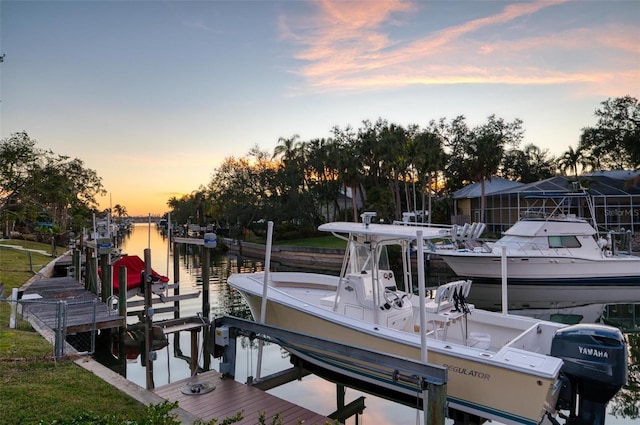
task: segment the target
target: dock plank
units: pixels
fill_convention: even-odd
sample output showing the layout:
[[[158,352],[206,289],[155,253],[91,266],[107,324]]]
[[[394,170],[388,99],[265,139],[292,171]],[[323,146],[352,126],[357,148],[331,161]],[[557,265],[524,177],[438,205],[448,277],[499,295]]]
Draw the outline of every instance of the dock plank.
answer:
[[[60,277],[36,280],[24,290],[23,298],[27,295],[38,295],[42,298],[26,301],[23,305],[23,314],[30,314],[36,317],[52,330],[58,329],[58,304],[54,301],[61,301],[65,303],[66,314],[64,322],[65,331],[69,334],[94,330],[124,326],[126,322],[124,317],[110,311],[106,303],[99,301],[98,296],[86,290],[82,284],[70,277]]]
[[[264,412],[267,423],[278,414],[282,420],[283,425],[296,425],[303,422],[307,425],[324,425],[333,421],[329,418],[260,390],[254,387],[240,383],[232,379],[224,378],[218,371],[210,371],[156,388],[152,392],[170,401],[177,401],[180,407],[206,421],[214,419],[222,420],[235,416],[238,412],[242,412],[243,419],[237,424],[246,425],[255,425],[258,421],[259,413]],[[184,394],[181,390],[190,384],[205,383],[217,387],[212,391],[207,393],[194,395]]]

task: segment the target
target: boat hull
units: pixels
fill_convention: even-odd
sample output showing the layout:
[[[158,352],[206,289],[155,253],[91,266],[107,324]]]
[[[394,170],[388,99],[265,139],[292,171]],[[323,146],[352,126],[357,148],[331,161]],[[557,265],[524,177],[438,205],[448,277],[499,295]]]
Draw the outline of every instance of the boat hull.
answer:
[[[498,366],[488,361],[483,361],[483,353],[478,349],[477,360],[447,353],[447,349],[432,347],[428,354],[428,363],[446,366],[448,370],[447,397],[449,407],[508,424],[538,424],[544,412],[543,406],[555,403],[557,375],[547,375],[543,376]],[[266,305],[267,324],[310,335],[397,356],[421,360],[419,335],[410,342],[377,334],[379,330],[375,324],[364,324],[359,328],[312,314],[297,308],[269,300]],[[299,345],[288,348],[292,353],[305,360],[342,376],[412,396],[418,397],[417,388],[390,379],[391,373],[384,375],[372,375],[369,370],[355,366],[352,359],[341,359],[321,353]],[[260,317],[261,296],[240,290],[247,301],[254,317]]]
[[[600,303],[615,303],[640,301],[640,261],[636,258],[597,261],[563,257],[509,256],[506,264],[508,292],[507,296],[509,309],[545,308],[561,308]],[[440,255],[456,275],[473,280],[473,289],[469,298],[478,308],[489,309],[502,308],[502,260],[500,255],[464,252],[459,254],[444,253]]]

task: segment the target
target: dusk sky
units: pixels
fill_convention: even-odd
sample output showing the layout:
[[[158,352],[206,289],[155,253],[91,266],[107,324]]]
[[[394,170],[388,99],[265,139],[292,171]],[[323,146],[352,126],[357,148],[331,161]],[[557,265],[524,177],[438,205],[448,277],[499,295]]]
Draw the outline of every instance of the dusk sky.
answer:
[[[532,143],[556,156],[577,145],[582,128],[595,125],[594,111],[608,98],[630,95],[640,99],[640,1],[302,1],[0,1],[0,54],[6,55],[0,67],[0,97],[1,139],[23,130],[37,141],[37,147],[80,159],[99,174],[109,195],[100,199],[102,209],[120,203],[133,215],[160,214],[169,210],[165,202],[209,183],[212,173],[227,156],[242,157],[255,145],[272,152],[279,139],[299,135],[301,140],[330,137],[333,126],[359,128],[364,120],[384,119],[405,126],[413,123],[425,128],[431,120],[465,115],[470,126],[482,124],[492,114],[509,121],[520,118],[526,131],[523,144]]]

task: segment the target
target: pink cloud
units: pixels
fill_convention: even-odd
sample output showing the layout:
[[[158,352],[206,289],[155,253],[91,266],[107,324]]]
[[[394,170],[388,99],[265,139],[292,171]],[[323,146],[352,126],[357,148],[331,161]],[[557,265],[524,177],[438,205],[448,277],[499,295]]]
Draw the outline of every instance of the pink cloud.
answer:
[[[637,64],[633,66],[633,58],[637,59],[640,48],[635,41],[639,35],[639,29],[615,25],[566,30],[544,30],[544,35],[521,35],[513,30],[513,25],[528,25],[533,18],[521,23],[522,18],[529,18],[546,8],[555,6],[565,1],[545,1],[509,4],[497,13],[426,34],[421,38],[410,41],[392,37],[390,30],[394,27],[400,28],[414,17],[415,7],[412,3],[398,1],[380,2],[349,2],[325,0],[315,4],[319,7],[313,18],[302,22],[301,26],[289,30],[290,38],[301,47],[295,57],[304,63],[295,72],[305,78],[308,85],[306,90],[338,91],[380,89],[413,85],[476,83],[493,83],[530,85],[574,83],[601,85],[604,81],[611,82],[610,74],[618,71],[603,72],[603,67],[618,64],[621,73],[633,78],[638,75]],[[478,35],[482,31],[494,31],[494,39],[481,39]],[[565,60],[564,51],[574,54],[580,61],[574,63]],[[611,59],[592,60],[598,55],[604,55]],[[596,46],[602,50],[594,52]]]

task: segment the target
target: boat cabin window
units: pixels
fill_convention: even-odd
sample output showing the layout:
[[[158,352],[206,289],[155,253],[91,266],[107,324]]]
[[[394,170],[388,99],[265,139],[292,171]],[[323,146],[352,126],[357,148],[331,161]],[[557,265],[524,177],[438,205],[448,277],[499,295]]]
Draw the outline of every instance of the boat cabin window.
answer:
[[[577,248],[582,247],[576,236],[572,235],[568,235],[566,236],[549,236],[548,239],[550,248]]]

